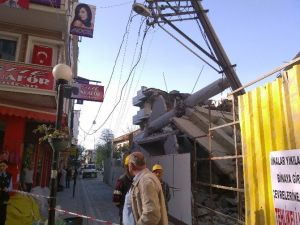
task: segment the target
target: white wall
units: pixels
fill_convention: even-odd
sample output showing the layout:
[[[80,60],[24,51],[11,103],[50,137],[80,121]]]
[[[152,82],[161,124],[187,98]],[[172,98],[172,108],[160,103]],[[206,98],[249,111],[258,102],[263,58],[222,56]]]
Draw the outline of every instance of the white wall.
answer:
[[[192,204],[191,183],[191,175],[190,154],[189,153],[185,154],[179,154],[159,156],[154,156],[147,158],[147,166],[150,170],[154,164],[158,163],[163,166],[164,170],[164,176],[163,180],[168,183],[170,187],[175,187],[170,189],[171,195],[171,199],[169,202],[169,214],[181,221],[187,224],[192,224],[192,217],[191,208]]]

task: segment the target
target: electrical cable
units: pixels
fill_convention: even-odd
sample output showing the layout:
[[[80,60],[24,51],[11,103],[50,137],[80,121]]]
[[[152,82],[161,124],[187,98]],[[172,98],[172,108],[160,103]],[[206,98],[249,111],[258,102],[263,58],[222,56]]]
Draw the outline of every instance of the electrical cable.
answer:
[[[214,70],[218,73],[220,72],[212,65],[200,56],[194,51],[186,45],[171,33],[164,28],[159,24],[157,25],[160,27],[174,39],[187,49],[197,57],[204,62]]]
[[[125,31],[123,35],[121,43],[119,47],[117,55],[115,59],[113,67],[109,80],[108,84],[105,91],[104,95],[106,95],[107,92],[110,86],[112,78],[113,77],[117,62],[123,45],[126,35],[129,31],[128,32],[128,28],[132,21],[133,15],[132,17],[133,11],[134,10],[131,10],[128,21],[126,26]],[[98,109],[95,117],[93,121],[94,122],[97,118],[101,109],[103,104],[101,104]],[[88,136],[94,124],[93,122],[92,124],[87,132]]]
[[[126,36],[126,38],[124,50],[123,54],[122,61],[121,65],[119,78],[116,92],[115,93],[114,103],[112,104],[116,104],[120,88],[121,84],[122,77],[123,73],[124,64],[126,56],[128,43],[129,37],[129,32],[128,32]],[[114,120],[113,121],[114,113],[112,116],[110,127],[113,126],[111,125]],[[128,28],[128,30],[130,30],[130,27],[131,23]],[[127,89],[127,86],[126,87]]]
[[[126,87],[124,96],[126,96],[123,101],[120,108],[120,113],[118,114],[119,116],[117,120],[116,124],[118,127],[120,123],[126,114],[127,113],[121,113],[126,111],[127,108],[129,97],[132,87],[133,82],[137,69],[135,69],[133,73],[133,75],[130,82],[129,87],[128,86],[128,84]],[[134,63],[135,58],[138,47],[139,40],[141,36],[141,32],[142,26],[144,23],[146,19],[142,17],[141,18],[141,22],[139,27],[138,34],[136,42],[133,56],[132,61],[130,67],[131,69]],[[128,91],[127,88],[127,86],[128,87]]]
[[[137,80],[135,86],[133,90],[133,93],[136,93],[137,91],[138,86],[141,78],[143,74],[143,72],[147,59],[149,52],[149,50],[152,44],[154,37],[155,32],[159,29],[157,27],[153,29],[151,33],[152,35],[150,39],[149,44],[147,48],[146,53],[144,54],[142,66],[141,66]],[[130,107],[126,107],[125,112],[126,113],[122,113],[122,118],[120,119],[123,119],[128,114],[129,108]],[[150,31],[149,33],[148,31],[148,37],[149,35]],[[135,72],[137,71],[136,69]]]
[[[139,56],[136,63],[135,64],[131,70],[126,81],[125,82],[122,88],[121,93],[119,100],[115,106],[114,106],[112,110],[104,121],[97,129],[93,131],[90,135],[95,133],[101,129],[105,124],[112,114],[120,102],[122,97],[122,93],[125,86],[128,82],[130,78],[132,73],[136,67],[139,63],[142,55],[143,48],[143,44],[147,33],[149,29],[149,27],[146,27],[143,38],[140,48]]]
[[[134,90],[134,92],[136,92],[141,78],[143,73],[144,68],[146,63],[146,61],[148,57],[150,48],[152,46],[153,38],[154,40],[154,35],[158,29],[157,27],[153,30],[152,34],[153,34],[150,39],[148,48],[147,48],[144,59],[141,69],[141,70],[138,77]]]
[[[103,9],[106,8],[112,8],[121,6],[126,5],[132,3],[132,1],[128,1],[126,2],[113,5],[105,6],[99,6],[97,7]]]
[[[192,90],[191,93],[192,94],[193,93],[197,83],[201,75],[204,68],[204,65],[203,65],[200,72],[199,73],[194,85]]]

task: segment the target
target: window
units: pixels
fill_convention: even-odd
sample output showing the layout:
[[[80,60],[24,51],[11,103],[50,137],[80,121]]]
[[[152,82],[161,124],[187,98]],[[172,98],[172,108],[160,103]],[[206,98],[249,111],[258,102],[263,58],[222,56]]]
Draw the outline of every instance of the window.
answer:
[[[0,59],[8,60],[13,61],[17,61],[18,57],[19,47],[20,39],[21,35],[5,32],[0,32]]]
[[[17,41],[2,39],[0,39],[0,57],[1,59],[10,60],[15,60],[16,55]]]

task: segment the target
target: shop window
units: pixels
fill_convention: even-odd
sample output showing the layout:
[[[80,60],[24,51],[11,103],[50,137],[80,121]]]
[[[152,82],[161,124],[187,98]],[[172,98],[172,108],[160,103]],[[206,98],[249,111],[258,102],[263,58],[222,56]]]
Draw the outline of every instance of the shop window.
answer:
[[[26,56],[26,60],[25,61],[26,63],[43,65],[44,66],[53,66],[60,62],[63,54],[63,44],[65,44],[61,41],[47,39],[37,38],[39,37],[34,37],[30,36],[28,40]]]
[[[19,49],[20,38],[21,36],[17,34],[10,33],[4,32],[0,32],[0,59],[8,60],[13,61],[17,61],[18,57]]]

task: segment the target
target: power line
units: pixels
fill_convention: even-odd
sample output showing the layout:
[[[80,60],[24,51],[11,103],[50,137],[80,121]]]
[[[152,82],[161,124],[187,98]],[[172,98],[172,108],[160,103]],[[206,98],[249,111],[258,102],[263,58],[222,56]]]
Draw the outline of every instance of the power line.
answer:
[[[142,76],[145,64],[146,64],[146,62],[149,52],[150,47],[151,47],[154,36],[154,34],[157,30],[158,29],[157,27],[153,29],[151,33],[149,30],[148,35],[149,38],[149,33],[153,34],[152,35],[150,39],[149,44],[146,50],[146,54],[145,52],[143,59],[144,57],[143,61],[136,83],[133,89],[133,93],[136,93],[138,85]],[[121,119],[123,119],[128,113],[129,109],[130,108],[126,106],[125,111],[125,113],[122,113],[122,115]],[[137,68],[134,72],[134,76],[137,71]],[[133,82],[133,79],[132,80]]]
[[[132,1],[128,1],[126,2],[113,5],[103,6],[97,7],[100,8],[104,9],[107,8],[112,8],[121,6],[126,5],[131,3],[132,5]]]
[[[194,85],[192,90],[191,93],[192,94],[193,93],[197,83],[201,75],[204,68],[204,65],[203,65],[200,72],[199,73]]]
[[[119,47],[117,55],[115,59],[114,64],[110,77],[108,84],[105,91],[104,95],[106,95],[106,94],[108,90],[113,76],[118,59],[124,42],[126,34],[129,32],[129,28],[133,18],[132,13],[133,15],[133,10],[131,10],[128,21],[126,26],[125,31],[123,35],[121,43]],[[93,121],[94,122],[97,118],[103,104],[101,104],[98,109],[95,117]],[[89,129],[86,133],[88,136],[94,124],[93,122],[92,124]]]
[[[136,73],[136,69],[135,69],[132,76],[130,84],[126,86],[125,92],[124,96],[126,96],[124,99],[120,108],[120,113],[117,115],[119,115],[116,121],[115,125],[119,125],[122,120],[126,114],[127,113],[124,113],[127,108],[129,97],[131,91],[134,78]],[[134,61],[136,56],[137,48],[138,50],[138,45],[140,40],[141,34],[142,25],[143,25],[146,19],[142,17],[141,18],[141,22],[139,27],[138,34],[135,46],[134,53],[132,59],[132,61],[130,66],[131,68],[134,64]],[[127,91],[127,86],[128,88],[128,90]]]
[[[139,63],[142,55],[143,45],[146,35],[149,29],[149,27],[146,27],[143,38],[140,48],[139,56],[136,63],[135,64],[132,68],[129,74],[127,79],[124,84],[121,91],[120,97],[117,103],[113,108],[112,110],[102,124],[95,130],[90,134],[93,134],[95,133],[103,127],[114,111],[120,102],[122,97],[123,90],[125,86],[128,82],[130,78],[132,73]]]
[[[165,76],[163,71],[163,75],[162,73],[164,79],[165,89],[166,87],[166,92],[168,92],[167,84],[166,81]]]

